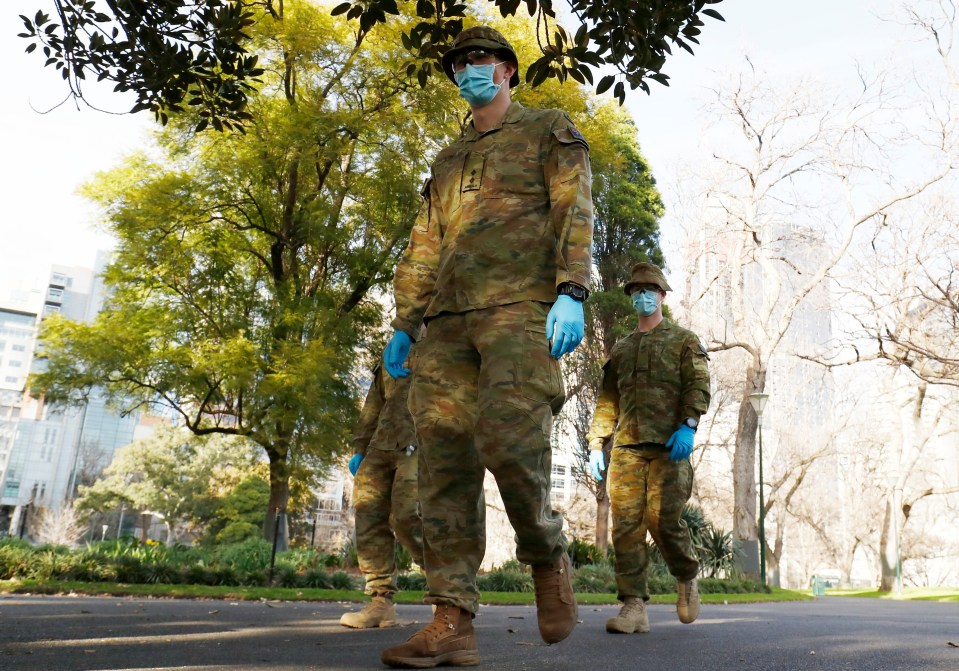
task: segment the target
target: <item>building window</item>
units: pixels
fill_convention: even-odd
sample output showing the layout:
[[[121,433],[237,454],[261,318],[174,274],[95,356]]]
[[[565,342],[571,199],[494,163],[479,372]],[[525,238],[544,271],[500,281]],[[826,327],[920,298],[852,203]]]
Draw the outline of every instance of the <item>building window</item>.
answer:
[[[558,465],[554,464],[552,467],[552,475],[566,476],[566,467],[562,465]]]
[[[19,378],[12,376],[6,376],[5,378],[5,382],[7,383],[11,383],[15,384],[18,383]]]
[[[558,490],[560,491],[565,490],[565,480],[561,479],[553,478],[552,481],[552,490],[556,491]]]
[[[26,351],[26,347],[24,345],[18,344],[14,344],[11,349],[12,351],[17,352],[22,352]],[[4,349],[0,346],[0,350]]]
[[[8,363],[9,366],[13,368],[18,368],[22,366],[22,362],[18,360],[10,360]]]

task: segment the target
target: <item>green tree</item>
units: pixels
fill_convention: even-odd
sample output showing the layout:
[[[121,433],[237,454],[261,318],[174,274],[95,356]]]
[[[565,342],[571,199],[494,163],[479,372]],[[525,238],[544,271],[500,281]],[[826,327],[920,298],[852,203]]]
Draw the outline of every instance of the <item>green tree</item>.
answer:
[[[225,436],[197,437],[183,429],[161,428],[149,437],[136,441],[118,450],[103,476],[91,486],[81,486],[76,508],[80,511],[104,512],[125,505],[134,510],[150,511],[159,515],[168,529],[168,540],[173,540],[176,526],[184,526],[196,530],[202,529],[210,518],[218,489],[246,475],[254,468],[255,446],[245,439]]]
[[[208,530],[207,539],[214,539],[217,544],[228,544],[240,542],[248,538],[259,536],[263,525],[264,515],[270,494],[269,482],[256,475],[248,477],[238,484],[228,495],[218,502],[213,521]]]
[[[60,71],[75,99],[82,99],[86,78],[111,81],[118,91],[131,91],[138,97],[132,111],[150,109],[164,125],[170,113],[193,108],[216,129],[243,128],[252,119],[246,105],[267,68],[260,67],[259,58],[268,59],[269,52],[251,36],[256,21],[284,19],[284,0],[166,0],[150,2],[108,3],[106,7],[86,0],[52,0],[53,17],[39,9],[33,17],[22,16],[28,52],[39,49],[46,59],[45,64]],[[537,85],[550,78],[594,84],[593,71],[605,66],[616,70],[595,83],[597,95],[611,89],[621,103],[625,97],[625,85],[649,92],[647,78],[668,85],[663,67],[674,46],[692,53],[706,16],[723,20],[710,6],[722,0],[568,0],[572,34],[559,24],[551,0],[486,0],[504,17],[515,15],[523,3],[535,23],[530,24],[538,50],[527,62],[526,81]],[[392,23],[392,16],[411,14],[416,17],[396,37],[406,50],[410,75],[416,75],[422,87],[440,69],[439,58],[462,28],[468,11],[475,11],[484,4],[445,0],[422,0],[400,3],[395,0],[358,0],[337,5],[332,11],[355,21],[356,36],[361,40],[376,27]]]
[[[389,280],[420,203],[419,189],[433,145],[458,128],[449,115],[455,90],[451,86],[427,93],[409,81],[395,47],[398,37],[386,29],[366,38],[354,35],[346,22],[303,2],[281,22],[264,22],[252,38],[269,55],[264,93],[249,108],[253,117],[246,133],[195,137],[190,129],[200,117],[181,116],[159,134],[159,162],[140,155],[94,181],[85,192],[104,207],[107,226],[119,243],[105,278],[112,292],[108,304],[92,325],[54,318],[45,321],[42,336],[48,368],[31,382],[53,402],[78,402],[92,385],[103,385],[116,401],[130,406],[160,404],[174,410],[188,429],[197,435],[226,434],[247,437],[263,448],[269,459],[271,492],[264,533],[272,538],[274,516],[288,511],[291,475],[305,483],[329,465],[345,444],[356,412],[353,366],[359,348],[382,326],[384,309],[376,288]],[[280,549],[287,543],[284,523]]]

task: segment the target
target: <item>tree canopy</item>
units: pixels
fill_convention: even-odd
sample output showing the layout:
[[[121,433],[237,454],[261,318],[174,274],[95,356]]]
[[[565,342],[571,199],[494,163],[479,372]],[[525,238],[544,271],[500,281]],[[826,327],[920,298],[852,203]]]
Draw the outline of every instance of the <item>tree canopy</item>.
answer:
[[[47,65],[58,69],[74,97],[83,99],[83,85],[88,78],[113,82],[116,91],[134,92],[137,100],[131,111],[151,110],[164,125],[170,113],[193,109],[215,129],[242,129],[251,119],[247,104],[265,71],[261,64],[263,45],[252,38],[251,28],[258,22],[283,18],[284,2],[249,0],[168,0],[110,3],[106,8],[88,0],[52,0],[53,16],[40,9],[32,16],[21,16],[28,52],[40,49]],[[504,17],[515,16],[522,6],[534,18],[537,53],[528,62],[526,81],[535,86],[550,78],[593,84],[598,95],[610,90],[622,104],[627,86],[649,92],[648,79],[669,85],[663,67],[674,46],[692,53],[704,25],[703,16],[723,20],[713,7],[722,0],[567,0],[568,28],[561,25],[552,0],[486,0]],[[396,39],[406,50],[406,71],[423,85],[441,70],[438,60],[464,26],[469,11],[482,8],[482,0],[418,0],[399,3],[395,0],[357,0],[336,5],[331,12],[354,21],[355,34],[361,38],[380,26],[397,23],[394,18],[406,19]],[[594,82],[594,73],[603,68],[616,70]]]
[[[79,401],[90,387],[103,384],[113,399],[127,408],[158,404],[173,410],[185,426],[198,435],[218,433],[247,437],[265,449],[271,468],[270,511],[287,511],[291,473],[307,483],[328,467],[343,448],[356,415],[354,361],[383,321],[384,302],[369,291],[387,282],[419,207],[421,179],[437,141],[460,128],[451,115],[453,86],[429,94],[408,81],[387,30],[359,42],[344,21],[303,2],[280,22],[261,22],[251,38],[270,58],[263,92],[249,108],[252,118],[246,134],[193,135],[199,115],[181,114],[160,133],[158,153],[137,156],[94,180],[85,193],[103,207],[106,226],[118,241],[115,257],[104,276],[112,295],[92,325],[50,317],[42,328],[48,369],[31,383],[53,402]]]
[[[83,511],[106,511],[125,505],[158,515],[171,531],[167,539],[172,540],[178,527],[201,530],[218,514],[218,500],[234,490],[246,478],[250,478],[255,468],[255,447],[251,442],[234,437],[216,436],[198,438],[187,431],[163,427],[149,437],[136,441],[118,450],[103,477],[90,486],[82,486],[76,509]],[[261,505],[260,522],[265,513]],[[226,514],[231,522],[234,516]]]

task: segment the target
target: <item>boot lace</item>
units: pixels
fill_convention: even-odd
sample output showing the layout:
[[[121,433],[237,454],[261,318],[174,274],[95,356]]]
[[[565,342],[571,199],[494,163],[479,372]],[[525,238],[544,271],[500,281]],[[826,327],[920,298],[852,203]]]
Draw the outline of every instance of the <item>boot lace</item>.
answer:
[[[636,598],[627,601],[622,607],[619,614],[619,617],[624,618],[629,618],[640,613],[644,610],[645,605],[642,599]]]
[[[425,636],[428,641],[435,641],[456,631],[456,625],[453,618],[457,615],[455,608],[439,606],[433,620],[422,630],[417,635]]]

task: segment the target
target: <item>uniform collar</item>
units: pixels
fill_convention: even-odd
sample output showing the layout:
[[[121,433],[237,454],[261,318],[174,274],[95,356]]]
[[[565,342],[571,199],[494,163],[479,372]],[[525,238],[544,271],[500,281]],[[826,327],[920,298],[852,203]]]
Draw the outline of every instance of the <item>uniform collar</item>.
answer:
[[[635,333],[640,336],[644,336],[660,332],[666,330],[670,330],[674,324],[669,318],[664,315],[662,321],[650,330],[643,332],[639,330],[638,325],[635,330]]]
[[[502,128],[506,124],[511,124],[516,123],[522,119],[526,112],[525,108],[518,102],[512,101],[500,123],[482,134],[477,132],[471,120],[464,134],[463,139],[467,141],[473,141],[484,135],[494,132]]]

